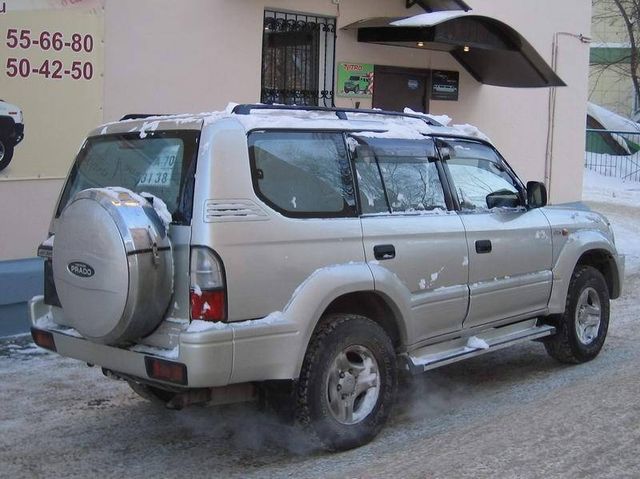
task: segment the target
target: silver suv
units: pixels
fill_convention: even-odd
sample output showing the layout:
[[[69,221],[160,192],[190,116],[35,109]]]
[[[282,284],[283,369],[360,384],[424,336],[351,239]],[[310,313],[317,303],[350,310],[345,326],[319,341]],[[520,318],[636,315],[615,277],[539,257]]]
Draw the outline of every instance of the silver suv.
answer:
[[[191,116],[130,116],[92,131],[82,147],[61,194],[47,239],[38,249],[45,262],[45,295],[31,300],[32,335],[37,345],[100,367],[107,376],[127,381],[139,395],[174,409],[201,402],[217,403],[262,398],[280,411],[288,411],[330,450],[358,447],[374,438],[390,415],[399,372],[417,373],[524,341],[541,339],[550,355],[563,362],[580,363],[595,358],[603,346],[609,323],[609,300],[620,296],[624,265],[607,220],[596,212],[559,206],[547,207],[545,186],[534,181],[524,185],[492,145],[473,129],[446,128],[427,116],[373,111],[254,105],[238,105],[224,112]]]

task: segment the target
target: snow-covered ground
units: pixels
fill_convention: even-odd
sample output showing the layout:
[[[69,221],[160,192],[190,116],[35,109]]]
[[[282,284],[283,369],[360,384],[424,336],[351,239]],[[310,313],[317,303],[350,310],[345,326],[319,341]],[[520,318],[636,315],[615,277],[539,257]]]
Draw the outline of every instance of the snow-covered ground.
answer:
[[[586,168],[584,174],[583,195],[582,199],[593,209],[606,215],[610,221],[614,230],[617,246],[620,252],[626,255],[627,273],[631,274],[640,271],[640,182],[625,181],[621,179],[601,175]]]

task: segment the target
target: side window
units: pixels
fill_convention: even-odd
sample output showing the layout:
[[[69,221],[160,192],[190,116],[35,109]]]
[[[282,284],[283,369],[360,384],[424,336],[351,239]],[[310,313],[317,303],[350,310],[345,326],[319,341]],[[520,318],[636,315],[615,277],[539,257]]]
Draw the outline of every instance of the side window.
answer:
[[[255,191],[261,199],[278,211],[288,216],[299,217],[326,217],[355,216],[355,197],[350,167],[342,133],[302,132],[254,132],[249,135],[249,145],[253,179]]]
[[[520,191],[517,182],[508,172],[500,159],[492,149],[484,144],[459,140],[439,141],[439,147],[454,184],[454,187],[463,210],[483,209],[488,207],[488,195],[492,194],[512,198],[515,203],[519,203]]]
[[[437,209],[446,209],[445,197],[435,162],[436,158],[435,148],[432,140],[366,139],[366,143],[356,146],[355,163],[363,214],[384,212],[403,213],[412,213]]]

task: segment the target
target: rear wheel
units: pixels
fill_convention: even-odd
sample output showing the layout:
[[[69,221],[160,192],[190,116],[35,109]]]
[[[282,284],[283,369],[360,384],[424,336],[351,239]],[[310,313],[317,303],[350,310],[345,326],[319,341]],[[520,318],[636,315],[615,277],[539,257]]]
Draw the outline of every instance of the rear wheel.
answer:
[[[14,146],[5,139],[0,137],[0,171],[6,168],[9,164],[13,156],[14,150]]]
[[[356,315],[339,314],[324,318],[322,324],[314,334],[305,358],[298,386],[297,397],[297,416],[299,421],[310,429],[329,450],[346,450],[366,444],[376,436],[388,418],[395,394],[397,379],[395,352],[390,338],[378,324],[365,317]]]
[[[594,359],[603,347],[608,329],[609,319],[609,292],[604,278],[598,270],[590,266],[578,266],[574,272],[570,283],[565,310],[564,314],[552,317],[550,322],[558,328],[557,334],[546,339],[544,343],[549,355],[561,362],[570,363],[581,363]]]

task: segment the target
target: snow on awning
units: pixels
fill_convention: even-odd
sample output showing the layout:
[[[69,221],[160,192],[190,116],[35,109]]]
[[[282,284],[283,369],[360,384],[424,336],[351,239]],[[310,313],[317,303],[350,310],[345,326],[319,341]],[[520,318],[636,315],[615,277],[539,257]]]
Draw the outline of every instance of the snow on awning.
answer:
[[[567,86],[522,35],[505,23],[493,18],[462,11],[440,11],[403,18],[376,18],[362,20],[343,27],[343,30],[357,30],[357,38],[359,42],[372,43],[448,52],[479,82],[490,85],[522,88]]]

